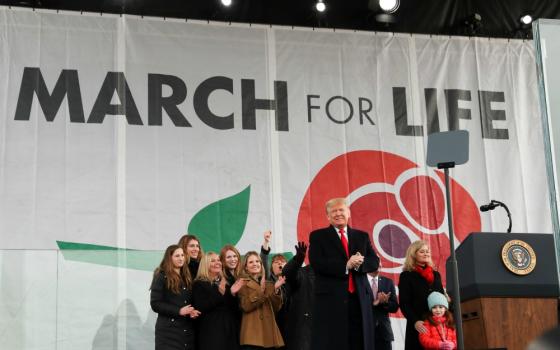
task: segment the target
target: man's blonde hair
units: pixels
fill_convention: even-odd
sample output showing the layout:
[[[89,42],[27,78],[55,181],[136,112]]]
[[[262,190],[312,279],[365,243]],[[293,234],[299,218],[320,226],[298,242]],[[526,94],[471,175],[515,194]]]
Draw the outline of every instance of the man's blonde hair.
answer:
[[[416,254],[422,247],[426,246],[429,248],[429,243],[423,240],[419,240],[409,244],[411,245],[407,248],[405,260],[403,267],[403,271],[414,271],[416,267]],[[433,266],[433,263],[430,257],[430,261],[428,263],[429,266]]]
[[[328,200],[325,205],[326,213],[328,214],[330,208],[336,205],[342,204],[347,207],[347,203],[345,198],[334,198],[329,200]]]

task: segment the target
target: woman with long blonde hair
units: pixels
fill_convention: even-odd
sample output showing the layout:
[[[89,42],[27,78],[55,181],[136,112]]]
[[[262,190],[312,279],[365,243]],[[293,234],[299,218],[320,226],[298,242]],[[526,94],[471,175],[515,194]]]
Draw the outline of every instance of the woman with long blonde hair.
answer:
[[[239,349],[239,331],[238,320],[236,316],[232,311],[237,305],[237,300],[232,294],[236,294],[243,283],[228,285],[222,270],[222,264],[218,255],[213,252],[208,252],[201,257],[198,274],[193,285],[193,306],[202,313],[198,320],[197,337],[199,349],[210,350]]]
[[[423,350],[419,340],[419,334],[428,332],[423,321],[430,311],[427,300],[429,294],[435,291],[444,294],[440,273],[434,270],[429,246],[427,241],[420,240],[412,243],[407,250],[402,272],[399,279],[399,302],[401,310],[407,321],[405,337],[405,350]]]

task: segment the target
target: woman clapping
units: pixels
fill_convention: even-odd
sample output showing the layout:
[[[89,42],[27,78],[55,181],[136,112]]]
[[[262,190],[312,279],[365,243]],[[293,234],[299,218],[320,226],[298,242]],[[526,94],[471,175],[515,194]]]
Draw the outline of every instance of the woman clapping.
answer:
[[[240,338],[242,349],[265,349],[278,348],[284,346],[284,342],[281,335],[275,320],[275,313],[280,309],[282,302],[281,291],[280,287],[285,283],[284,277],[279,277],[275,283],[267,282],[264,275],[263,266],[258,253],[253,251],[246,254],[243,265],[243,278],[248,282],[239,291],[238,296],[240,305],[242,312],[242,318]]]
[[[171,245],[166,250],[159,267],[155,270],[151,287],[151,294],[150,303],[151,307],[158,315],[155,327],[155,350],[194,349],[195,337],[192,320],[199,316],[200,312],[191,306],[191,280],[189,271],[185,263],[185,257],[182,249],[177,245]]]
[[[227,244],[220,251],[220,259],[224,273],[225,277],[230,285],[233,285],[240,275],[241,273],[241,259],[239,251],[232,245]]]
[[[243,282],[235,283],[230,287],[222,272],[222,264],[218,255],[213,252],[208,252],[202,256],[200,263],[198,274],[193,286],[193,306],[202,313],[198,321],[198,343],[200,349],[208,350],[239,349],[239,338],[238,333],[239,327],[237,324],[236,316],[232,311],[237,301],[233,294],[237,293]]]

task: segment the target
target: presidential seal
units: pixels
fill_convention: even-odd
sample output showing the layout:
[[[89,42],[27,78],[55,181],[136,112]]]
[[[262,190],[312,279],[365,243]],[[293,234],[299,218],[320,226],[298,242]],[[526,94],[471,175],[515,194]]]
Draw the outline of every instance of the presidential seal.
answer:
[[[524,241],[518,240],[511,240],[504,245],[501,252],[502,260],[507,269],[517,275],[526,275],[532,272],[536,265],[536,255],[532,247]]]

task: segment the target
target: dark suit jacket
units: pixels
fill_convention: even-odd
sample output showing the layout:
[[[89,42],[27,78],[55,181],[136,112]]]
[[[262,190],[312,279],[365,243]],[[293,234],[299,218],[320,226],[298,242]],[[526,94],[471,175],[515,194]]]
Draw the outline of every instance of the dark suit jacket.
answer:
[[[348,348],[348,275],[346,271],[346,264],[348,259],[337,232],[334,227],[330,226],[312,232],[310,236],[309,261],[315,273],[315,297],[312,332],[312,349],[317,350],[344,350]],[[364,271],[376,270],[379,264],[379,259],[373,250],[367,233],[347,227],[349,250],[350,255],[360,252],[364,257],[364,262],[358,270],[352,272],[361,307],[364,339],[364,346],[370,349],[373,345],[373,333],[371,298],[371,289],[367,289],[367,277]]]
[[[389,299],[388,303],[380,304],[373,307],[373,316],[375,328],[375,339],[379,338],[388,341],[393,341],[394,337],[390,322],[389,313],[397,312],[398,308],[399,308],[394,283],[391,279],[381,276],[379,276],[378,285],[378,292],[391,293]]]

